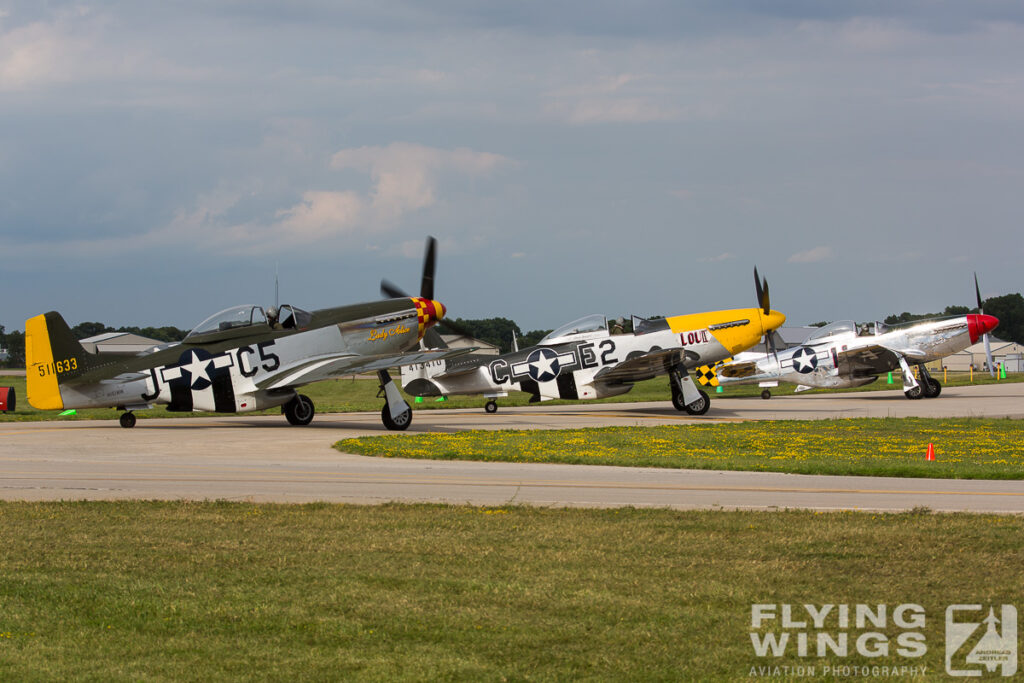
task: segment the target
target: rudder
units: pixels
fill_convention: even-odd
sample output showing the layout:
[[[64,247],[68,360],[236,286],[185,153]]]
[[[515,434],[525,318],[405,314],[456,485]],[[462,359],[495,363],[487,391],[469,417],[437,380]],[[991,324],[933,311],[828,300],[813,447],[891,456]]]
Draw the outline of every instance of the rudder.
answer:
[[[81,374],[91,363],[88,354],[72,333],[62,316],[54,310],[45,314],[34,317],[26,321],[25,334],[27,397],[33,407],[40,410],[59,410],[65,408],[58,385]]]

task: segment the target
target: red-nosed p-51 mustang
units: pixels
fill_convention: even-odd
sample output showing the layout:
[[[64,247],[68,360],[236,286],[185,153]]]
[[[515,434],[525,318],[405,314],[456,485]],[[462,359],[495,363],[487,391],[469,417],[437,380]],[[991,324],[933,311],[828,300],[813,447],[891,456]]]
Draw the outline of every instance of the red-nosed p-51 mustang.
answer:
[[[425,332],[445,316],[446,308],[432,297],[437,242],[429,238],[420,296],[362,303],[307,312],[289,304],[265,310],[257,305],[238,306],[217,313],[196,326],[180,343],[166,344],[133,356],[88,353],[76,339],[60,314],[52,311],[26,321],[27,396],[31,405],[40,410],[115,407],[125,411],[120,418],[121,427],[134,427],[136,419],[132,411],[163,404],[171,411],[250,412],[279,406],[290,424],[309,425],[316,411],[312,401],[296,389],[313,382],[360,373],[377,372],[385,402],[381,416],[387,429],[406,429],[413,414],[386,370],[391,367],[432,361],[466,353],[472,349],[424,351],[418,345]]]
[[[813,333],[799,346],[779,352],[756,354],[727,363],[717,371],[718,383],[724,386],[732,384],[759,384],[763,387],[776,386],[780,381],[798,385],[797,391],[815,388],[836,388],[855,387],[873,383],[880,375],[901,370],[905,396],[911,399],[939,397],[941,385],[928,371],[925,364],[960,351],[984,338],[988,348],[988,334],[1000,324],[996,317],[983,314],[980,293],[975,279],[979,313],[919,322],[904,326],[890,328],[879,322],[858,327],[853,321],[837,321]],[[918,366],[920,381],[911,370],[912,364]],[[770,398],[770,390],[765,388],[761,397]]]

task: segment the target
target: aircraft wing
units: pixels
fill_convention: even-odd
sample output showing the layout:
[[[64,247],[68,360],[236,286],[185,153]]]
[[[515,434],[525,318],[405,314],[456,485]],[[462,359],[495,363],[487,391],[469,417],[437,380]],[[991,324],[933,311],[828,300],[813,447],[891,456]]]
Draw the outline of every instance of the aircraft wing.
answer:
[[[282,368],[256,382],[260,389],[270,390],[302,385],[342,376],[372,372],[397,366],[430,362],[471,353],[475,348],[441,349],[428,351],[418,350],[402,353],[379,355],[359,355],[355,354],[331,355],[305,359],[290,366]]]
[[[615,365],[609,366],[601,370],[594,376],[594,380],[608,384],[629,383],[646,380],[668,372],[668,368],[680,362],[684,352],[676,347],[672,349],[661,349],[633,356]]]
[[[853,375],[878,374],[888,372],[899,367],[899,360],[901,355],[909,355],[884,346],[875,344],[836,352],[837,367],[841,375]]]
[[[497,356],[489,355],[471,355],[468,357],[464,357],[456,363],[449,363],[443,372],[435,374],[431,374],[431,379],[444,379],[476,372],[483,365],[494,360]]]

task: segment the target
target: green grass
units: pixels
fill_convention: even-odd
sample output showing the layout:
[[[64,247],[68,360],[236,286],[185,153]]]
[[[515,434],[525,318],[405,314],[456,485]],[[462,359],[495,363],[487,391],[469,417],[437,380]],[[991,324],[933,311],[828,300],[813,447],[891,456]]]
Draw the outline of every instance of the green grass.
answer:
[[[376,379],[343,378],[311,384],[299,390],[315,401],[317,413],[379,411],[384,401],[376,397],[378,386]],[[117,419],[120,413],[114,409],[81,409],[73,416],[60,416],[59,411],[38,411],[28,404],[24,376],[0,376],[0,386],[14,386],[17,400],[17,412],[8,414],[0,414],[0,423],[8,421],[78,420],[87,419]],[[667,377],[661,377],[637,383],[629,393],[616,397],[586,403],[624,403],[671,400]],[[421,404],[406,396],[414,410],[456,408],[483,408],[485,401],[481,396],[456,396],[442,402],[426,397]],[[712,393],[712,398],[759,397],[762,388],[755,386],[724,387],[721,394]],[[998,381],[976,372],[972,383],[966,374],[960,375],[950,374],[950,381],[943,386],[962,386],[974,384],[990,384]],[[158,408],[135,412],[140,419],[155,418],[201,416],[210,416],[210,413],[174,413]],[[499,400],[501,406],[529,406],[529,395],[517,391]],[[899,388],[899,385],[888,386],[883,379],[873,385],[845,391],[869,391]],[[770,389],[775,397],[795,393],[791,384]],[[543,405],[580,405],[579,401],[549,401]],[[1024,382],[1024,374],[1010,374],[1005,382]],[[280,408],[254,414],[280,414]]]
[[[911,514],[701,512],[416,506],[263,505],[123,502],[115,503],[0,503],[0,680],[202,680],[737,680],[758,664],[923,665],[936,680],[943,669],[943,609],[952,603],[1024,604],[1024,519],[1017,517]],[[749,639],[753,603],[923,605],[928,653],[922,658],[762,659],[755,656]]]
[[[504,430],[500,431],[474,430],[448,434],[391,435],[346,439],[334,444],[342,452],[384,457],[584,464],[702,469],[768,471],[811,474],[1003,479],[1024,479],[1024,421],[1004,419],[861,418],[839,420],[785,421],[533,431]],[[927,444],[935,444],[937,462],[924,461]]]

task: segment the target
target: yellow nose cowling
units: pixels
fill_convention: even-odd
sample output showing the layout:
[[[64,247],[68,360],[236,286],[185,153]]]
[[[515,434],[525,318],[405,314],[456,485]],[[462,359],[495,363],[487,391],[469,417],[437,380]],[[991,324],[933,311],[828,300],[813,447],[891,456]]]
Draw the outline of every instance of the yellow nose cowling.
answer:
[[[782,313],[771,309],[770,312],[766,315],[762,312],[761,316],[762,324],[762,336],[781,327],[786,322],[786,316]]]
[[[672,331],[677,332],[707,328],[720,344],[732,355],[751,348],[758,344],[766,332],[775,329],[783,324],[786,318],[783,314],[773,310],[766,314],[759,308],[721,310],[673,317],[667,319]]]

